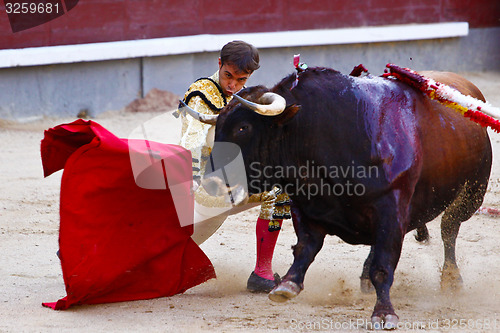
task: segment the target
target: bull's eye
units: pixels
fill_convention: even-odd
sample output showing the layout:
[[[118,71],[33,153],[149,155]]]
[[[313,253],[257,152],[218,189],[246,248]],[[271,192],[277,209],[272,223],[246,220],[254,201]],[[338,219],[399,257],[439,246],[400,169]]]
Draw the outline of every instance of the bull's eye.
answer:
[[[250,133],[252,128],[250,124],[246,123],[243,123],[236,127],[235,128],[234,135],[237,137],[241,138],[246,136]]]

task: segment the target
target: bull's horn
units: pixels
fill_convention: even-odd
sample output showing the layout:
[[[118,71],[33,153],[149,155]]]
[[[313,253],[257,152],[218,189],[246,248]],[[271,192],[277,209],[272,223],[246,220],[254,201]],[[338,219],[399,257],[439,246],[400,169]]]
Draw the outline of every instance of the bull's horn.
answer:
[[[212,125],[215,125],[218,117],[218,115],[209,115],[197,112],[191,108],[181,100],[180,101],[181,108],[178,110],[182,113],[186,112],[187,113],[193,117],[201,122]]]
[[[277,115],[283,112],[286,106],[286,100],[281,96],[275,93],[268,92],[263,94],[259,100],[259,102],[265,104],[258,104],[247,100],[237,95],[233,95],[240,103],[260,114],[268,116],[272,116]]]

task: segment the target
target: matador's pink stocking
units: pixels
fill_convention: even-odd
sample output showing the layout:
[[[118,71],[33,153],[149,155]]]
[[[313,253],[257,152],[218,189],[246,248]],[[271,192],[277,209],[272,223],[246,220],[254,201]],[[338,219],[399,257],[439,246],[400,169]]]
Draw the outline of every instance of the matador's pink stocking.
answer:
[[[255,269],[254,271],[257,275],[266,279],[273,280],[272,260],[275,247],[280,230],[279,229],[271,232],[269,230],[269,224],[270,220],[258,218],[256,228],[257,250],[257,257]],[[282,223],[282,220],[278,220],[280,227]]]

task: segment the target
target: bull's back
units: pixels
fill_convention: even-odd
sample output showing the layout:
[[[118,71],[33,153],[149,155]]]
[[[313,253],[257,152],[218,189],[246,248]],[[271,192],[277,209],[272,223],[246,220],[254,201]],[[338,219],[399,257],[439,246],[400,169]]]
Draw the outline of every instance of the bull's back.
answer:
[[[418,107],[418,117],[422,147],[422,153],[423,163],[420,177],[416,187],[412,204],[412,220],[419,220],[423,221],[435,218],[445,207],[455,200],[465,183],[487,182],[491,167],[491,146],[486,129],[475,123],[454,110],[426,97],[422,97],[421,103]],[[458,90],[462,93],[484,101],[484,97],[478,88],[466,79],[454,73],[438,72],[422,72],[421,74],[448,85]]]

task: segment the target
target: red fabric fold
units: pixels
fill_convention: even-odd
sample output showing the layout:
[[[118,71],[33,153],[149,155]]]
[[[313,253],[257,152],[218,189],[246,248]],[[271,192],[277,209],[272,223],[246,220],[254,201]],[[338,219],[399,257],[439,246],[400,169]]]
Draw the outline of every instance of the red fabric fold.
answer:
[[[191,238],[193,225],[181,227],[167,179],[167,172],[174,169],[179,183],[190,183],[192,177],[190,152],[179,146],[153,143],[155,152],[163,158],[152,165],[144,172],[153,179],[161,179],[164,185],[155,190],[137,186],[131,164],[129,150],[131,146],[142,147],[141,143],[118,138],[97,123],[90,121],[78,120],[72,123],[60,125],[46,131],[41,144],[42,161],[45,176],[64,168],[61,182],[59,243],[61,263],[67,296],[54,303],[43,303],[43,305],[60,311],[76,304],[92,304],[147,299],[175,295],[216,276],[211,262]],[[187,209],[191,208],[193,203],[186,202]],[[143,153],[148,158],[149,150]],[[191,196],[185,196],[186,200],[191,200]]]

